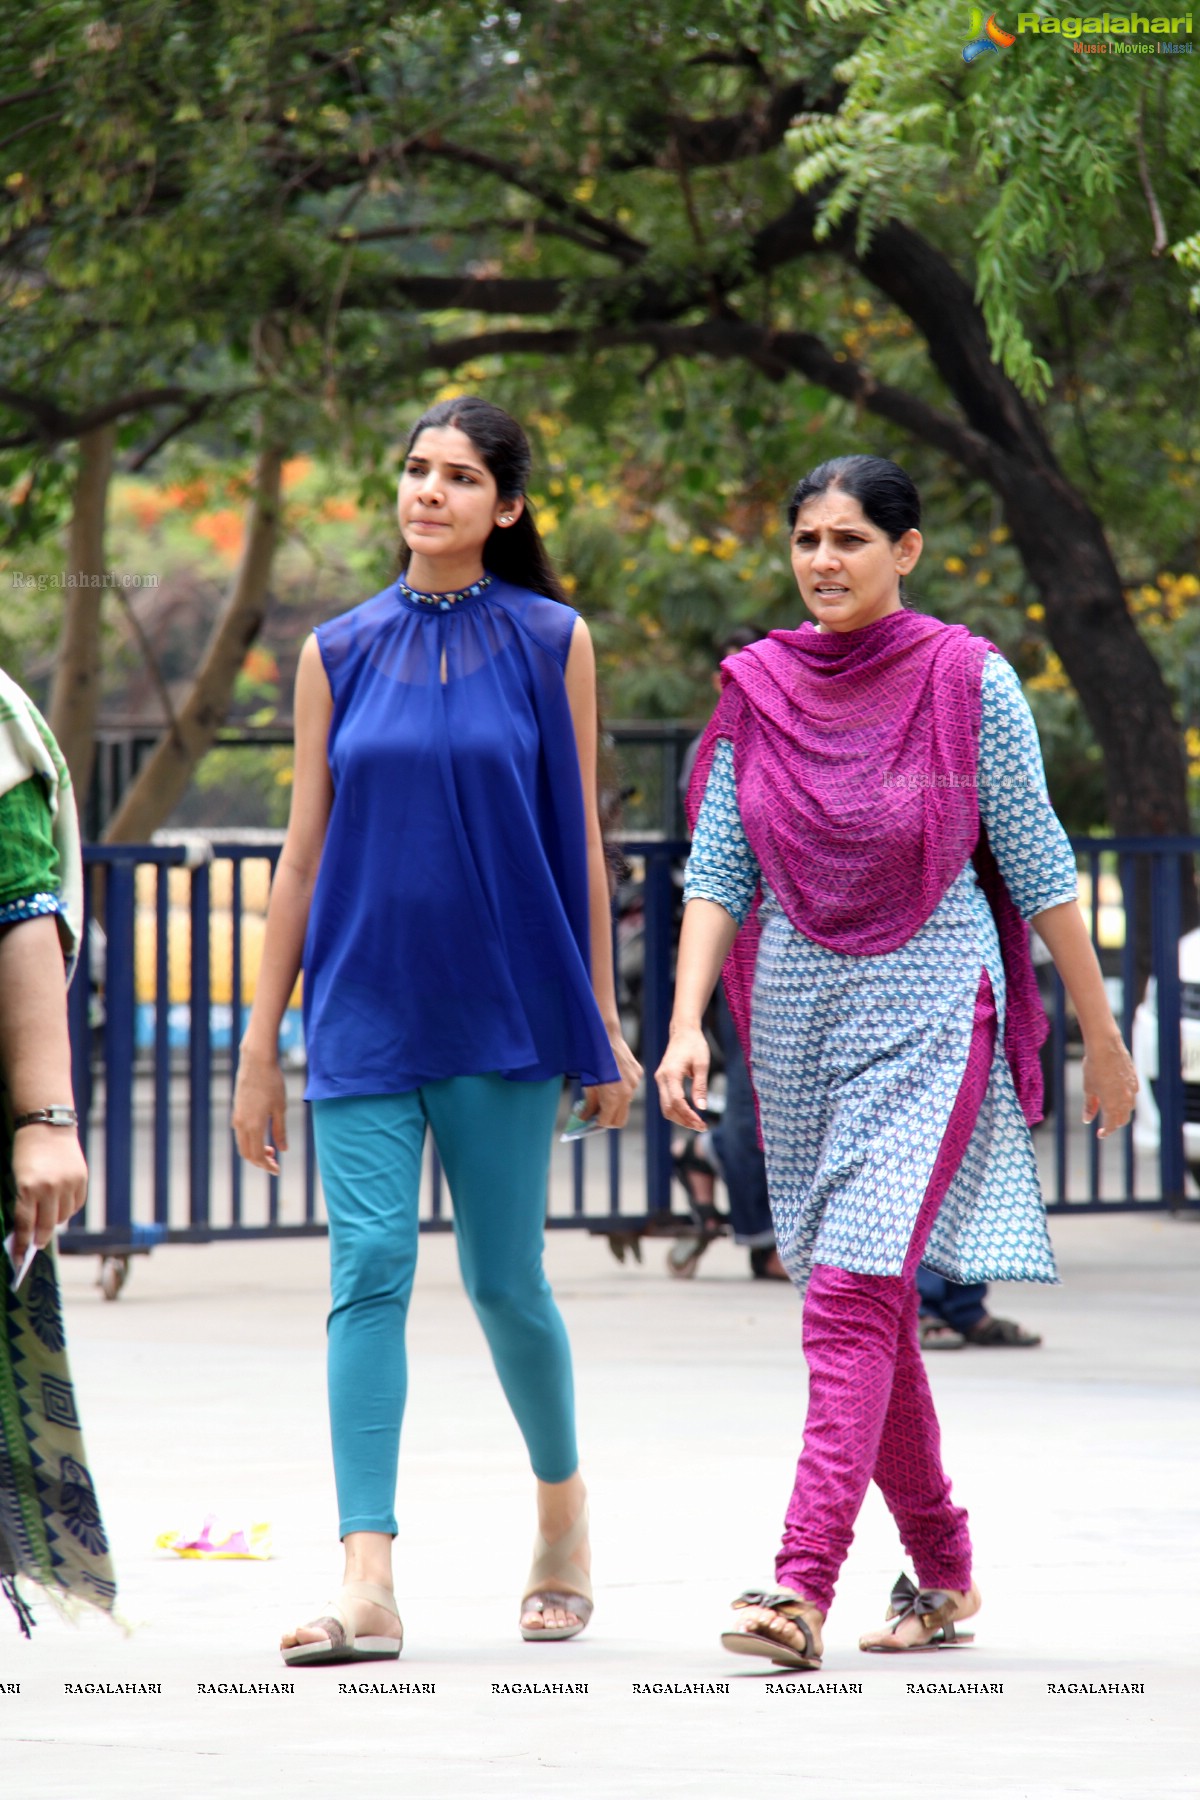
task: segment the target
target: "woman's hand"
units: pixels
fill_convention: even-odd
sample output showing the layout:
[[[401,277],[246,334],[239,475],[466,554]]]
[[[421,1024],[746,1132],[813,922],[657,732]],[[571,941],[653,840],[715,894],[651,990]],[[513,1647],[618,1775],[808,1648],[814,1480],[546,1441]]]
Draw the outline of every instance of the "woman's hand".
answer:
[[[707,1105],[707,1085],[710,1063],[710,1049],[703,1030],[697,1026],[673,1028],[667,1049],[655,1077],[658,1088],[661,1110],[666,1119],[697,1131],[705,1129],[705,1123],[696,1109]],[[692,1104],[688,1101],[684,1085],[689,1078],[692,1085]]]
[[[239,1057],[238,1073],[233,1102],[232,1123],[239,1152],[246,1161],[275,1175],[279,1174],[278,1154],[286,1152],[288,1145],[286,1122],[286,1089],[278,1058],[260,1056],[243,1048]]]
[[[1091,1123],[1100,1113],[1101,1121],[1098,1136],[1104,1138],[1125,1125],[1131,1116],[1139,1084],[1131,1057],[1115,1026],[1099,1043],[1085,1039],[1082,1069],[1084,1096],[1083,1123]]]
[[[624,1126],[627,1121],[632,1098],[643,1076],[642,1068],[618,1029],[610,1033],[610,1042],[619,1072],[619,1081],[583,1087],[582,1117],[587,1120],[598,1119],[601,1126],[612,1129]]]
[[[88,1174],[82,1151],[75,1131],[47,1125],[28,1125],[13,1134],[12,1169],[16,1195],[13,1234],[13,1255],[18,1269],[31,1242],[44,1249],[58,1226],[66,1223],[85,1204]]]

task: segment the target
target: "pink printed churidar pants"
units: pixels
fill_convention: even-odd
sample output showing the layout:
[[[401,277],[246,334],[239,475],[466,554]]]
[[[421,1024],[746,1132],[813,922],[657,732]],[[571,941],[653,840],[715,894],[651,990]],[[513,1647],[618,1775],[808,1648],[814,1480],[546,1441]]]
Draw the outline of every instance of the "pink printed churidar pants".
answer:
[[[809,1370],[809,1398],[803,1445],[776,1565],[776,1579],[827,1613],[870,1480],[877,1482],[914,1564],[919,1586],[967,1591],[971,1582],[971,1550],[966,1511],[952,1503],[950,1482],[942,1469],[939,1428],[919,1344],[916,1274],[937,1213],[966,1150],[987,1087],[995,1045],[997,1021],[990,981],[984,972],[976,998],[974,1027],[966,1069],[913,1231],[902,1275],[890,1277],[856,1273],[825,1265],[814,1265],[804,1304],[803,1343]]]

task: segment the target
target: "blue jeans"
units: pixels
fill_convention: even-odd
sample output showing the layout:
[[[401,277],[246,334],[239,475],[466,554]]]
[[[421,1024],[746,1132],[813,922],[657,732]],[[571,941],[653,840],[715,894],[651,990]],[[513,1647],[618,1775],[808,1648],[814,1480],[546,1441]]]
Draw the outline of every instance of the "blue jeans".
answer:
[[[759,1146],[752,1084],[722,986],[718,985],[716,998],[717,1032],[726,1062],[726,1107],[720,1122],[711,1132],[712,1142],[728,1191],[730,1217],[736,1242],[754,1248],[771,1248],[775,1241],[771,1215],[763,1150]]]
[[[916,1277],[923,1315],[933,1317],[957,1331],[964,1333],[974,1327],[985,1315],[986,1283],[958,1284],[934,1273],[922,1265],[918,1269]]]

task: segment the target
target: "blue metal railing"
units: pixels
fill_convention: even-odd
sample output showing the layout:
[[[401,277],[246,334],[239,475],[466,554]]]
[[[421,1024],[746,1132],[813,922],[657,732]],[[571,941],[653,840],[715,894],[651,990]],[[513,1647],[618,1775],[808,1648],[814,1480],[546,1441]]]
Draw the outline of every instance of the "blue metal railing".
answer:
[[[158,1242],[323,1232],[314,1148],[307,1107],[282,1182],[247,1169],[238,1156],[227,1123],[246,988],[246,867],[260,858],[273,868],[280,850],[275,843],[87,847],[89,954],[69,997],[75,1086],[92,1176],[90,1204],[66,1234],[66,1248],[125,1256]],[[1119,954],[1120,1024],[1128,1042],[1135,1026],[1138,924],[1148,904],[1150,954],[1157,1014],[1157,1096],[1160,1132],[1154,1179],[1147,1181],[1129,1132],[1103,1146],[1092,1131],[1085,1136],[1083,1193],[1070,1192],[1080,1153],[1067,1111],[1074,1108],[1067,1007],[1057,975],[1051,989],[1052,1147],[1046,1144],[1050,1211],[1106,1211],[1184,1207],[1186,1164],[1200,1161],[1200,1118],[1194,1157],[1186,1149],[1179,962],[1183,862],[1200,854],[1200,839],[1076,839],[1079,864],[1091,874],[1091,936],[1112,971],[1114,953],[1101,946],[1101,873],[1118,877],[1126,932]],[[647,1070],[644,1174],[632,1167],[640,1143],[635,1134],[615,1134],[561,1151],[550,1227],[633,1227],[671,1214],[671,1129],[659,1114],[651,1078],[667,1042],[682,842],[642,839],[622,846],[642,875],[641,1058]],[[445,1230],[450,1224],[439,1165],[430,1153],[421,1227]],[[215,931],[229,934],[218,987],[229,999],[213,1005]],[[218,874],[228,901],[213,909]],[[171,881],[187,895],[172,904]],[[187,947],[176,929],[187,919]]]

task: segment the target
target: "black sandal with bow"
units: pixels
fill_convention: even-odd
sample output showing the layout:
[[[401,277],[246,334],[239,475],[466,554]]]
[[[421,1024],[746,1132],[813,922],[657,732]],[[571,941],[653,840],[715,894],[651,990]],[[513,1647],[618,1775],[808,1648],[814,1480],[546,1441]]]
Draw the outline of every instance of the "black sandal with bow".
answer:
[[[892,1589],[885,1627],[859,1638],[859,1650],[894,1654],[965,1647],[974,1641],[974,1632],[958,1632],[955,1621],[972,1617],[979,1609],[981,1602],[978,1590],[973,1586],[965,1596],[938,1589],[920,1589],[906,1574],[901,1573]],[[931,1634],[923,1642],[899,1643],[883,1641],[893,1637],[898,1626],[913,1617],[918,1618],[921,1628]]]

